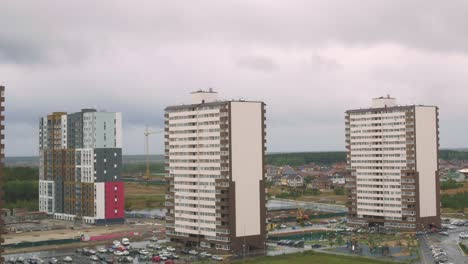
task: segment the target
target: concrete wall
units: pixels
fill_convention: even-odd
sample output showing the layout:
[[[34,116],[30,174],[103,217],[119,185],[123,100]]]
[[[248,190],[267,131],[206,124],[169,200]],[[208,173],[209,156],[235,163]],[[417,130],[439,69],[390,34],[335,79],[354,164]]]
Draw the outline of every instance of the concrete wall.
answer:
[[[124,209],[125,211],[124,192],[124,182],[105,182],[105,201],[106,199],[105,206],[105,219],[113,219],[124,218],[125,214]]]
[[[261,234],[260,217],[260,182],[263,177],[263,159],[262,110],[261,103],[247,102],[231,102],[231,146],[232,150],[231,154],[232,166],[232,179],[235,183],[235,203],[236,225],[236,237],[259,235]]]
[[[98,148],[94,149],[94,159],[94,172],[95,170],[94,180],[95,182],[116,181],[121,181],[122,161],[122,152],[121,148],[101,148],[99,149]]]
[[[84,130],[84,148],[115,148],[118,140],[121,145],[121,138],[117,140],[117,135],[121,136],[121,131],[117,132],[117,130],[121,130],[121,127],[117,127],[116,113],[108,112],[89,112],[83,114],[84,120],[83,124]]]
[[[416,164],[419,175],[419,190],[421,190],[419,194],[420,208],[420,217],[437,216],[436,186],[436,174],[438,169],[437,122],[437,115],[435,107],[416,107],[415,111],[416,117]]]
[[[104,219],[105,217],[105,183],[101,182],[99,183],[95,183],[95,197],[94,201],[96,210],[95,211],[95,215],[96,219]]]

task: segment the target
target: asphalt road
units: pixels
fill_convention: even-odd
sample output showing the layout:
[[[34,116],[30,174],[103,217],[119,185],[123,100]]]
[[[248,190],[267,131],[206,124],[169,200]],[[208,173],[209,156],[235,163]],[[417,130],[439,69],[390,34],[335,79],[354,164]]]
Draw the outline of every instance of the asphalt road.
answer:
[[[430,248],[431,245],[441,247],[447,254],[449,261],[456,264],[468,264],[468,257],[464,256],[464,255],[458,245],[460,241],[459,237],[458,237],[461,232],[468,232],[468,227],[457,227],[457,229],[448,231],[449,235],[450,236],[446,236],[435,233],[424,235],[419,235],[418,238],[421,244],[421,262],[425,264],[430,264],[434,263],[434,261]]]

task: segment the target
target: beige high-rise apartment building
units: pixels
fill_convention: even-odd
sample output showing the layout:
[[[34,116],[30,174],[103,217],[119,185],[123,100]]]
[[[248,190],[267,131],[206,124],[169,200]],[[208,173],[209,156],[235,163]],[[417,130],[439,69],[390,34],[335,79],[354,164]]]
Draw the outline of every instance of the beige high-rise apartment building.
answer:
[[[418,230],[424,230],[440,226],[440,194],[438,157],[439,141],[438,108],[434,106],[413,105],[403,106],[397,105],[395,99],[388,96],[374,99],[370,108],[352,110],[346,111],[346,134],[347,162],[349,173],[346,179],[346,185],[348,189],[348,220],[350,225],[373,226],[382,226],[413,231]]]
[[[217,99],[217,93],[211,90],[193,92],[191,104],[166,107],[165,117],[165,147],[166,175],[171,183],[166,198],[166,207],[168,211],[166,219],[167,234],[172,241],[180,242],[192,247],[211,248],[226,252],[250,252],[264,249],[266,236],[265,159],[265,106],[264,102],[244,101],[222,101]]]

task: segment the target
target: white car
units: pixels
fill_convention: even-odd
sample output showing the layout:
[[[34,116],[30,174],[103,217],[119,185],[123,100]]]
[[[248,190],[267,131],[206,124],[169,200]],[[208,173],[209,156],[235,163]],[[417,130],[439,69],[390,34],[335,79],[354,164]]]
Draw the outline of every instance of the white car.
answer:
[[[173,247],[170,246],[166,248],[167,251],[172,252],[176,251],[177,250]]]
[[[468,234],[463,232],[464,233],[460,233],[459,236],[459,238],[463,239],[467,239],[468,238]]]
[[[91,257],[90,255],[90,260],[95,261],[99,261],[99,259],[96,255],[92,255]]]
[[[67,256],[63,258],[63,261],[66,262],[71,262],[74,260],[69,256]]]
[[[103,248],[99,248],[98,251],[98,252],[103,253],[107,253],[107,249]]]
[[[142,255],[148,255],[149,253],[147,250],[143,249],[138,252]]]
[[[123,252],[119,251],[115,251],[114,254],[114,255],[119,256],[123,256]]]
[[[200,252],[200,256],[205,257],[211,257],[212,255],[211,254],[206,252],[202,252],[201,254]]]
[[[113,243],[113,245],[117,246],[121,245],[121,242],[117,240],[114,240]]]
[[[96,253],[96,251],[91,249],[90,251],[89,249],[89,253],[92,255],[95,255]]]
[[[128,238],[122,238],[122,243],[125,247],[126,246],[130,245],[130,242]]]
[[[129,256],[130,254],[130,252],[126,250],[121,253],[125,256]]]
[[[214,255],[213,254],[212,259],[218,261],[223,261],[223,258],[221,256]]]
[[[158,241],[157,237],[152,237],[151,239],[150,237],[150,242],[157,242]]]
[[[194,250],[190,250],[189,253],[191,255],[198,255],[198,252]]]

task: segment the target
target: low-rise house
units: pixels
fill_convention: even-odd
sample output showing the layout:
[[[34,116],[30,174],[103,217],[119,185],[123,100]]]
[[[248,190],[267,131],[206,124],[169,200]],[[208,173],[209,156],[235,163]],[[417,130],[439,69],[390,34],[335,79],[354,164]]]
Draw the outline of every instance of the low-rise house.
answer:
[[[289,175],[285,176],[281,179],[281,185],[285,186],[294,187],[301,187],[304,185],[304,181],[303,177],[297,174],[293,175]]]
[[[312,182],[312,189],[327,190],[333,189],[332,188],[332,183],[331,179],[327,176],[322,176],[315,178]]]
[[[334,174],[336,175],[332,175],[330,178],[331,181],[334,186],[341,185],[345,185],[345,177],[341,174]]]

